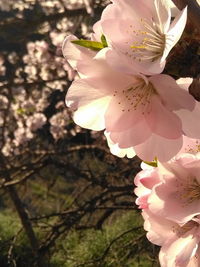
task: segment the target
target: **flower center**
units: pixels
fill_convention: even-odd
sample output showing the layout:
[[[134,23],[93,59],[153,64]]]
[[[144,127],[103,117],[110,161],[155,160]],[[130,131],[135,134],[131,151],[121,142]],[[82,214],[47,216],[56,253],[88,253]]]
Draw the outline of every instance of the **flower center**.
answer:
[[[184,191],[185,191],[185,194],[189,202],[190,203],[198,199],[200,199],[200,185],[196,179],[197,178],[193,178],[192,182],[186,187]]]
[[[195,143],[194,144],[190,144],[186,146],[185,150],[186,154],[187,152],[194,153],[194,154],[200,152],[200,141],[199,140],[195,140]]]
[[[165,34],[163,34],[159,26],[152,19],[152,23],[149,23],[145,20],[141,19],[141,23],[143,26],[144,30],[133,30],[134,35],[141,40],[133,42],[130,47],[132,48],[131,57],[140,61],[154,61],[161,57],[162,57],[165,48],[166,42]]]
[[[182,183],[177,185],[179,189],[178,188],[177,197],[179,197],[184,203],[185,204],[189,204],[197,200],[200,200],[200,185],[196,178],[197,177],[188,177],[188,179],[186,183]]]
[[[122,112],[128,112],[140,109],[142,114],[150,113],[151,109],[150,107],[151,99],[152,95],[156,95],[157,94],[156,90],[150,82],[146,83],[144,79],[138,78],[138,80],[123,90],[122,91],[116,90],[113,95],[114,97],[118,97],[118,104],[120,107]]]

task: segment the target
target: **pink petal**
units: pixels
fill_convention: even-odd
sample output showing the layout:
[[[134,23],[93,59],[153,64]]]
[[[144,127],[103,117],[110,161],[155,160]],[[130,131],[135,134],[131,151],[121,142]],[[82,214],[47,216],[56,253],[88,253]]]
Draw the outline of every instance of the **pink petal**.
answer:
[[[79,62],[78,67],[78,71],[80,72],[87,77],[88,77],[87,82],[89,84],[94,87],[99,89],[101,91],[113,92],[117,90],[117,91],[121,91],[129,85],[134,82],[134,78],[135,77],[126,75],[111,68],[110,67],[107,63],[105,59],[106,55],[109,50],[109,48],[105,48],[103,49],[97,53],[95,57],[89,61],[83,61]]]
[[[128,112],[123,110],[126,109],[126,102],[122,102],[121,98],[116,96],[112,98],[112,99],[105,115],[106,127],[107,131],[112,132],[112,131],[117,132],[125,131],[129,129],[131,129],[134,124],[139,123],[140,120],[143,120],[143,116],[139,110],[132,111]]]
[[[149,194],[145,195],[142,196],[137,198],[135,203],[138,205],[138,208],[143,209],[147,209],[148,208],[148,204],[147,199],[148,201]]]
[[[154,193],[152,193],[148,200],[149,204],[149,208],[152,212],[164,217],[170,220],[172,220],[180,224],[185,223],[190,220],[195,216],[200,214],[200,201],[196,200],[190,203],[188,199],[186,197],[181,199],[180,195],[185,193],[178,188],[179,184],[176,184],[175,178],[170,179],[172,180],[166,183],[160,184],[154,188]]]
[[[106,59],[108,63],[110,66],[118,71],[126,73],[131,75],[132,74],[136,74],[141,72],[141,73],[145,72],[145,68],[141,66],[137,62],[133,61],[130,57],[128,57],[122,53],[119,52],[119,51],[112,49],[114,50],[109,50],[106,55]]]
[[[172,242],[168,242],[168,243],[163,245],[161,249],[159,257],[161,265],[161,266],[168,267],[174,266],[175,267],[187,267],[188,264],[191,259],[195,254],[198,247],[199,238],[193,235],[196,229],[192,229],[184,235],[176,239]]]
[[[90,102],[94,101],[101,98],[108,96],[109,94],[90,86],[87,79],[80,79],[75,81],[74,81],[68,90],[66,97],[66,105],[71,108],[76,109],[80,106],[84,106],[90,104]]]
[[[113,5],[114,7],[119,9],[120,11],[122,10],[125,12],[120,12],[120,15],[126,18],[128,17],[133,19],[136,20],[140,20],[140,18],[147,18],[151,19],[152,13],[154,13],[154,7],[153,0],[147,0],[149,1],[144,0],[140,0],[138,3],[138,0],[125,0],[123,1],[113,0],[114,5]],[[110,15],[108,12],[107,14],[108,18]]]
[[[160,246],[167,242],[169,240],[173,238],[175,234],[174,235],[173,229],[177,227],[177,226],[178,225],[173,222],[168,220],[163,217],[158,216],[147,209],[142,212],[142,216],[143,216],[145,221],[144,224],[144,228],[147,232],[148,230],[147,237],[152,243]]]
[[[194,138],[200,138],[200,128],[199,124],[200,114],[200,103],[196,101],[196,103],[195,107],[193,111],[189,111],[185,109],[180,110],[176,111],[176,113],[180,118],[182,122],[182,126],[184,134],[189,137]]]
[[[160,100],[157,96],[153,96],[151,99],[151,111],[145,115],[146,120],[150,128],[153,133],[166,138],[169,139],[175,139],[179,138],[182,134],[182,128],[181,121],[176,114],[174,114],[163,106]]]
[[[168,1],[156,0],[154,2],[155,6],[157,23],[159,24],[163,33],[166,33],[168,30],[170,25],[171,19],[171,11],[168,4]]]
[[[174,140],[164,138],[160,136],[154,134],[153,133],[149,139],[148,139],[143,143],[134,147],[136,154],[142,159],[148,161],[153,161],[157,156],[160,161],[167,161],[177,154],[177,152],[181,149],[182,145],[182,137],[179,138]]]
[[[105,97],[100,99],[99,99],[88,104],[89,105],[79,107],[77,111],[74,113],[74,117],[73,118],[75,123],[84,128],[98,131],[101,130],[105,129],[105,126],[104,115],[110,100],[110,98],[109,97]]]
[[[82,60],[89,60],[93,57],[95,56],[96,52],[93,51],[83,47],[71,43],[71,41],[76,40],[78,40],[76,36],[72,35],[70,35],[65,38],[65,39],[62,46],[62,52],[64,56],[70,64],[72,67],[76,69],[77,65],[77,61]]]
[[[133,158],[136,154],[133,148],[134,147],[126,148],[128,149],[123,149],[119,148],[119,145],[113,142],[110,138],[110,133],[105,131],[104,133],[106,137],[108,144],[109,147],[112,154],[117,156],[121,158],[127,156],[129,158]]]
[[[91,87],[82,79],[74,81],[69,90],[66,97],[66,104],[72,108],[78,110],[74,114],[74,121],[79,125],[85,128],[96,130],[102,130],[105,128],[105,124],[104,115],[109,104],[110,100],[110,96],[102,93],[102,92]]]
[[[160,181],[161,180],[157,177],[150,177],[152,178],[148,177],[144,177],[146,178],[143,178],[139,181],[147,188],[152,189],[154,185],[158,184]]]
[[[193,110],[195,105],[195,101],[193,97],[186,90],[182,90],[182,89],[176,82],[173,78],[168,75],[162,74],[154,76],[153,76],[149,78],[149,80],[153,85],[157,91],[165,105],[171,110],[177,110],[182,108],[186,109]],[[178,82],[183,83],[183,82],[188,84],[188,80],[181,80]]]
[[[118,144],[120,148],[127,148],[132,147],[143,142],[151,135],[151,131],[150,131],[148,126],[145,121],[146,120],[142,120],[138,122],[133,123],[131,120],[132,118],[130,117],[130,120],[126,121],[126,125],[125,122],[129,117],[121,117],[121,120],[117,123],[122,124],[123,124],[124,127],[131,127],[121,131],[121,132],[116,131],[116,133],[114,129],[110,134],[110,137],[113,142]],[[143,131],[143,134],[141,134],[141,131]],[[130,126],[134,125],[133,127]]]

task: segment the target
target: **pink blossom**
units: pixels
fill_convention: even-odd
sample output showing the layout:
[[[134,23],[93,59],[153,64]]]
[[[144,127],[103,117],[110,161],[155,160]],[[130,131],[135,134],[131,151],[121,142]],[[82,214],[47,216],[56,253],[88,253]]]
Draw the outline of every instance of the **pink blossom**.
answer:
[[[172,16],[169,1],[157,0],[124,0],[120,1],[116,0],[112,0],[112,4],[108,5],[105,9],[102,15],[101,22],[103,31],[112,48],[107,55],[107,60],[109,64],[121,71],[132,73],[138,72],[149,75],[161,73],[164,68],[166,61],[166,59],[170,51],[180,38],[185,27],[187,16],[187,8],[180,12],[180,10],[172,22]]]
[[[162,161],[167,161],[179,152],[182,146],[182,140],[184,132],[182,128],[182,117],[177,115],[177,111],[186,109],[192,116],[192,111],[196,103],[193,97],[185,90],[179,87],[174,79],[167,75],[160,74],[149,77],[141,75],[130,75],[116,71],[107,64],[105,58],[107,53],[110,49],[104,48],[93,58],[83,61],[78,61],[78,70],[81,74],[83,78],[75,81],[69,89],[66,99],[67,105],[75,110],[74,117],[74,121],[82,127],[94,130],[101,130],[106,129],[107,135],[111,141],[109,145],[118,144],[119,149],[125,149],[125,154],[130,147],[140,158],[150,161],[156,156]],[[195,131],[194,138],[200,137],[200,132]],[[194,126],[188,124],[188,130]]]
[[[144,210],[142,214],[145,220],[144,227],[147,232],[147,238],[154,244],[162,246],[159,254],[159,258],[161,267],[198,267],[200,262],[199,254],[200,250],[200,218],[196,217],[182,225],[180,225],[174,222],[152,213],[148,210]]]
[[[42,113],[35,113],[31,116],[30,116],[26,123],[27,127],[32,131],[34,132],[35,131],[43,127],[43,126],[46,122],[47,119],[46,118],[44,114]]]
[[[150,195],[148,198],[148,207],[151,212],[157,214],[166,218],[174,221],[178,223],[183,224],[190,220],[195,216],[200,215],[200,153],[194,154],[185,153],[180,155],[168,162],[162,164],[158,163],[157,171],[159,175],[161,182],[154,186]]]

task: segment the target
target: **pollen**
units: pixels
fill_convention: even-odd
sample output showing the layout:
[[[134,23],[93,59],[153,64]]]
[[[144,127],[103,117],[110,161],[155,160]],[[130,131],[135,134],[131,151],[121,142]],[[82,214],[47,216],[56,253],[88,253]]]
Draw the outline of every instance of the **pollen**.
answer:
[[[138,78],[134,83],[122,90],[116,90],[114,95],[113,96],[117,98],[116,101],[119,106],[119,109],[123,112],[129,112],[133,111],[140,110],[142,114],[146,114],[150,113],[151,109],[149,103],[150,105],[152,95],[158,94],[157,93],[155,89],[151,83],[146,83],[142,78]]]
[[[197,177],[190,177],[190,175],[187,179],[187,181],[183,183],[180,183],[178,184],[177,197],[178,198],[183,202],[183,206],[190,204],[197,200],[200,200],[200,185],[196,178]]]
[[[135,28],[132,32],[133,36],[138,37],[135,39],[140,40],[134,42],[130,45],[131,51],[131,53],[129,53],[129,56],[141,62],[142,61],[152,61],[152,62],[156,60],[163,55],[166,43],[166,38],[164,32],[163,34],[159,25],[158,25],[153,21],[149,21],[149,22],[143,19],[140,20],[141,26],[141,28],[144,28],[144,30],[136,29]]]
[[[185,195],[186,193],[185,197],[188,199],[189,203],[190,203],[196,200],[200,199],[200,185],[196,179],[194,177],[191,183],[191,184],[188,185],[186,189],[185,187]]]

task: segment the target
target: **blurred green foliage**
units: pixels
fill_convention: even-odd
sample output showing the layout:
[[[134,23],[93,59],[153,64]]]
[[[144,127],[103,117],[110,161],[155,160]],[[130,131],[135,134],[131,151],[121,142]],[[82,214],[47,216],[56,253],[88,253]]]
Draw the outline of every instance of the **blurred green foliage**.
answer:
[[[54,248],[50,251],[50,264],[47,266],[56,267],[76,267],[80,266],[87,267],[137,267],[141,266],[148,267],[154,267],[159,266],[156,260],[158,249],[146,240],[145,233],[142,226],[143,221],[137,212],[132,211],[128,212],[124,212],[119,216],[112,216],[105,225],[102,230],[91,229],[82,231],[72,230],[67,236],[63,235],[62,238],[57,241]],[[9,266],[8,263],[10,260],[10,266],[27,266],[25,267],[32,266],[32,262],[31,251],[26,236],[23,232],[18,219],[11,213],[6,213],[4,212],[0,214],[0,234],[1,238],[0,243],[0,266],[3,267]],[[13,243],[13,249],[11,257],[8,262],[8,252],[11,248]],[[12,258],[15,258],[16,265],[13,265]]]

